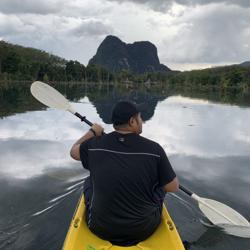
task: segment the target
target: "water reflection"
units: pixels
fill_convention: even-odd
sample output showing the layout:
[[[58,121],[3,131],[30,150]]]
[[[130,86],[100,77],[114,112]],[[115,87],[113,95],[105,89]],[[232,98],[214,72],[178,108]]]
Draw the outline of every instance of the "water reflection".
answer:
[[[22,180],[20,179],[13,182],[13,179],[5,178],[4,180],[0,178],[0,184],[1,188],[4,187],[4,192],[0,192],[0,197],[1,201],[0,212],[1,216],[0,221],[0,249],[12,250],[13,249],[23,249],[27,250],[36,249],[61,249],[67,230],[79,196],[81,193],[81,186],[82,180],[80,179],[74,182],[68,182],[56,180],[45,175],[39,177]],[[63,196],[63,194],[68,192],[67,188],[73,185],[77,186],[71,194]],[[57,197],[61,198],[51,203],[49,202]]]
[[[155,139],[163,145],[168,153],[176,153],[180,154],[201,156],[207,158],[223,156],[242,155],[249,155],[250,129],[249,130],[250,118],[250,109],[211,103],[207,101],[190,99],[178,96],[168,98],[157,105],[155,112],[154,119],[146,123],[144,127],[145,135]]]
[[[130,91],[125,93],[119,92],[113,92],[109,94],[104,96],[100,101],[100,99],[96,99],[91,96],[90,95],[90,100],[95,107],[97,112],[103,121],[103,122],[107,124],[111,124],[111,109],[112,111],[114,105],[119,101],[124,100],[129,100],[134,102],[138,104],[143,104],[145,107],[144,112],[142,112],[142,119],[145,121],[149,120],[153,117],[154,113],[156,107],[158,102],[165,99],[166,95],[161,94],[136,91]]]
[[[35,100],[29,93],[29,86],[23,87],[19,86],[17,91],[7,90],[0,95],[1,102],[0,139],[0,245],[0,249],[60,249],[75,205],[81,192],[80,187],[83,179],[88,173],[84,172],[80,164],[71,160],[69,156],[69,150],[73,142],[85,133],[89,128],[86,124],[82,123],[70,113],[46,108]],[[116,89],[110,86],[66,85],[56,87],[71,100],[75,109],[91,121],[103,124],[106,132],[111,131],[110,116],[111,108],[117,100],[128,99],[140,103],[147,103],[150,108],[143,115],[145,120],[143,136],[156,140],[164,147],[183,185],[188,187],[199,195],[217,200],[227,204],[238,211],[250,220],[250,215],[249,211],[250,203],[249,185],[250,173],[249,165],[250,161],[250,110],[246,101],[243,106],[230,105],[208,101],[212,99],[212,94],[207,93],[208,98],[204,97],[196,91],[191,92],[191,96],[202,97],[202,99],[183,97],[188,95],[186,90],[167,89],[130,89],[125,87]],[[207,229],[200,221],[205,219],[193,201],[180,191],[177,195],[168,195],[166,200],[171,214],[174,219],[183,239],[189,243],[188,249],[224,249],[231,250],[235,249],[248,250],[250,244],[249,240],[234,238],[214,228]]]
[[[71,101],[76,102],[87,96],[97,109],[97,111],[105,123],[110,123],[110,118],[108,114],[113,103],[115,103],[121,99],[128,99],[138,103],[148,103],[148,110],[144,114],[144,120],[148,120],[154,115],[154,109],[159,101],[163,100],[169,96],[174,96],[179,95],[191,98],[209,100],[218,103],[222,103],[236,105],[244,107],[250,107],[250,92],[240,92],[239,90],[235,89],[222,90],[214,88],[190,88],[167,85],[154,85],[149,87],[139,83],[133,86],[123,84],[115,86],[111,84],[79,83],[78,84],[70,83],[58,84],[51,84],[67,97]],[[0,117],[5,117],[14,114],[28,111],[45,109],[45,107],[34,99],[30,92],[30,88],[31,82],[22,83],[0,82]]]
[[[30,92],[30,84],[28,83],[24,84],[20,83],[10,84],[12,83],[0,83],[0,118],[11,115],[17,113],[21,113],[32,110],[37,110],[44,109],[44,106],[36,101],[31,95]]]

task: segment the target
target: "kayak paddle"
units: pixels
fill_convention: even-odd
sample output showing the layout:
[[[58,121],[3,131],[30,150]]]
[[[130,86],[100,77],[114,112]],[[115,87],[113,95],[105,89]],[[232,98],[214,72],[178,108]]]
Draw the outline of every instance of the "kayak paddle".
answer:
[[[242,226],[250,229],[250,223],[243,216],[233,209],[226,205],[220,202],[210,199],[200,197],[181,185],[180,186],[180,190],[181,190],[188,195],[198,202],[199,207],[203,213],[213,224],[222,227],[226,224],[230,226]],[[68,111],[75,115],[90,126],[94,125],[93,124],[74,110],[67,99],[60,93],[52,87],[40,81],[37,81],[31,84],[31,92],[34,97],[39,101],[49,107]]]
[[[220,202],[214,200],[201,197],[181,185],[178,187],[185,193],[198,202],[199,207],[203,213],[213,224],[218,225],[228,224],[236,226],[243,226],[250,227],[250,224],[247,219],[246,219],[240,214],[228,206]]]
[[[33,96],[40,102],[49,107],[63,110],[68,111],[76,116],[86,123],[90,126],[94,125],[93,124],[74,110],[67,99],[59,92],[55,89],[49,85],[45,83],[38,81],[36,81],[32,83],[30,90]]]

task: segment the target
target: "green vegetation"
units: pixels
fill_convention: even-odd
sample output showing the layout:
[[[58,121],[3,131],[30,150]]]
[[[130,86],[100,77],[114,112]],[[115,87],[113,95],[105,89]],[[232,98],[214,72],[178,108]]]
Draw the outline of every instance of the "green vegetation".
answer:
[[[250,67],[244,67],[237,65],[233,65],[231,66],[219,67],[201,70],[197,70],[182,72],[178,72],[174,71],[165,73],[148,73],[141,75],[134,75],[128,72],[124,71],[117,75],[118,82],[126,80],[127,78],[126,82],[130,83],[139,82],[144,82],[146,85],[151,86],[157,84],[165,85],[169,85],[173,87],[194,88],[217,88],[221,89],[234,88],[238,88],[244,91],[250,91]]]
[[[229,89],[236,88],[243,92],[248,92],[250,88],[250,67],[238,65],[220,67],[202,70],[196,70],[184,72],[171,71],[164,73],[157,73],[134,74],[128,71],[124,70],[116,74],[112,74],[102,67],[97,65],[91,64],[86,67],[77,61],[68,61],[40,50],[10,44],[0,40],[0,79],[2,82],[7,81],[28,81],[41,80],[47,82],[82,82],[101,83],[105,82],[112,83],[123,83],[134,86],[141,83],[145,86],[151,88],[155,85],[162,86],[168,85],[174,88],[198,88]]]
[[[46,74],[55,77],[63,75],[64,69],[66,62],[65,60],[56,56],[51,55],[43,51],[38,50],[30,48],[25,48],[21,46],[15,45],[10,44],[0,40],[0,80],[30,80],[41,79],[46,78]]]
[[[237,65],[227,66],[201,70],[197,70],[186,72],[179,73],[169,78],[168,83],[176,85],[181,85],[187,87],[191,87],[202,88],[206,87],[215,88],[225,89],[230,88],[238,88],[244,91],[248,91],[250,88],[250,67],[244,67]]]
[[[101,67],[94,65],[88,66],[86,67],[77,61],[68,61],[64,59],[57,56],[52,55],[43,51],[31,48],[26,48],[18,45],[14,45],[7,43],[3,41],[0,41],[0,80],[5,81],[11,81],[15,80],[20,81],[28,81],[41,80],[46,82],[51,81],[53,82],[58,81],[87,81],[92,82],[113,81],[113,76],[108,71]]]

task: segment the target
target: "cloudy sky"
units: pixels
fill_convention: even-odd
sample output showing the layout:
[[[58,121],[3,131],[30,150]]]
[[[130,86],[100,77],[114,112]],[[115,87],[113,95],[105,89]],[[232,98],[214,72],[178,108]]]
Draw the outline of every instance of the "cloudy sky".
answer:
[[[100,43],[107,35],[112,34],[117,36],[126,43],[132,43],[136,41],[150,41],[157,46],[160,61],[173,69],[183,70],[243,62],[250,59],[250,0],[244,0],[42,0],[38,1],[30,0],[0,0],[0,39],[22,45],[38,48],[63,57],[67,59],[77,60],[86,65],[91,57],[95,54]]]

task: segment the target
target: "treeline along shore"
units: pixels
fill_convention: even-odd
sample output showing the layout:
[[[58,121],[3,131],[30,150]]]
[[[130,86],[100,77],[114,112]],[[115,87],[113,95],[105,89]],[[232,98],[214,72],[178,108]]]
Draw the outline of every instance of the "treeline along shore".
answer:
[[[222,89],[231,88],[236,88],[247,93],[250,89],[250,66],[236,65],[189,71],[182,72],[178,71],[163,72],[150,72],[142,74],[136,74],[132,73],[127,70],[123,70],[118,73],[113,73],[98,65],[92,64],[85,66],[79,62],[71,60],[69,61],[43,51],[32,48],[26,48],[18,45],[14,45],[0,40],[0,84],[7,81],[27,81],[29,82],[37,80],[48,82],[71,82],[110,83],[118,83],[135,84],[142,83],[147,86],[158,85],[166,85],[193,88],[218,88]]]

